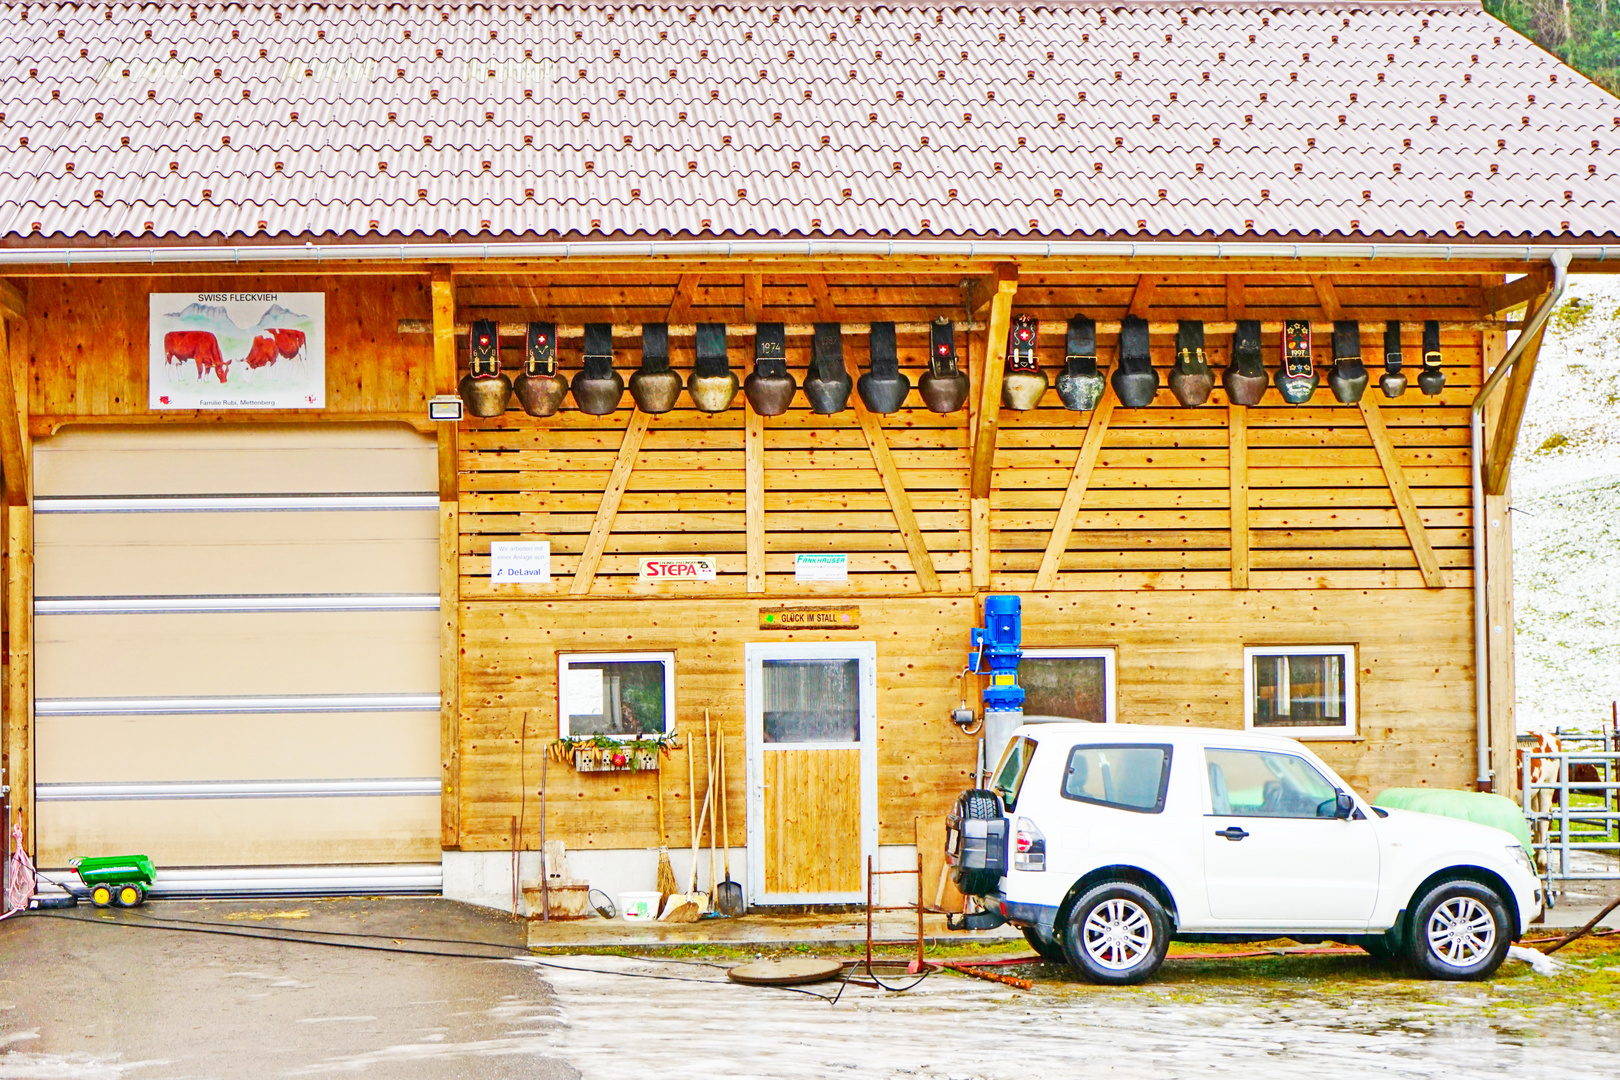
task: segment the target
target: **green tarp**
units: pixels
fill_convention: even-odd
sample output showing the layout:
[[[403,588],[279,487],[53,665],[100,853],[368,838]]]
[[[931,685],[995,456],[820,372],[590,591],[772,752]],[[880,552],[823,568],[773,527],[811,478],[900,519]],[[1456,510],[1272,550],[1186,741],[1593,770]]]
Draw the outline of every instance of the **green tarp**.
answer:
[[[1423,788],[1392,788],[1384,791],[1373,801],[1376,806],[1445,816],[1492,826],[1511,834],[1533,859],[1532,840],[1526,820],[1520,807],[1508,798],[1496,794]]]

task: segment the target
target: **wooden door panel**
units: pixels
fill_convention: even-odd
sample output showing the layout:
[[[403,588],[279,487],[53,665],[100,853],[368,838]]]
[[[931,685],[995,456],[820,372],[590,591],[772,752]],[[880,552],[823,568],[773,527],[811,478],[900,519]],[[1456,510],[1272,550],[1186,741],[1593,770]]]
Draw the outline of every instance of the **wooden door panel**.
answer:
[[[861,749],[857,747],[830,749],[798,750],[767,750],[762,753],[764,878],[765,892],[770,895],[797,894],[855,893],[863,891],[861,864]]]

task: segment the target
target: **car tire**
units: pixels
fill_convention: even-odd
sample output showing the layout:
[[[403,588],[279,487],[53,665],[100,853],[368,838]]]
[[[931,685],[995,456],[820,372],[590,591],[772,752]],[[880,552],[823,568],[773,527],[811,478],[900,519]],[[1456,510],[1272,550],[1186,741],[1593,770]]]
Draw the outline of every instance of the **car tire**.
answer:
[[[959,796],[953,815],[957,821],[980,820],[992,820],[1002,816],[1000,800],[996,793],[988,789],[970,789]],[[950,868],[950,878],[964,896],[981,897],[995,890],[1002,876],[995,871],[982,869],[971,869],[957,865]],[[951,854],[960,859],[960,850]]]
[[[1065,964],[1069,962],[1066,952],[1061,942],[1033,927],[1024,927],[1023,933],[1026,940],[1044,961]]]
[[[1503,963],[1514,934],[1506,904],[1495,891],[1473,880],[1457,879],[1440,883],[1423,895],[1414,908],[1407,954],[1420,973],[1429,978],[1456,981],[1478,980],[1491,976]]]
[[[1103,882],[1089,890],[1073,905],[1062,929],[1062,942],[1070,964],[1088,981],[1110,985],[1131,985],[1148,979],[1160,968],[1169,947],[1170,920],[1161,903],[1147,890],[1125,881]]]

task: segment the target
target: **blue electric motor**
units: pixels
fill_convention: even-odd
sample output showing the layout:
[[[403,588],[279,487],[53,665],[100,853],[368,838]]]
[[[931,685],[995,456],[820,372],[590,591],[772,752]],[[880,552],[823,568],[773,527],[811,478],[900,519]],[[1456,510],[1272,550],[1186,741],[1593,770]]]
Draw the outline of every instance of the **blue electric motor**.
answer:
[[[987,761],[996,762],[1011,734],[1023,721],[1024,690],[1017,682],[1017,670],[1021,655],[1021,609],[1019,597],[1010,595],[988,595],[984,602],[985,626],[971,629],[970,672],[988,674],[989,682],[983,693],[985,714],[984,727]]]

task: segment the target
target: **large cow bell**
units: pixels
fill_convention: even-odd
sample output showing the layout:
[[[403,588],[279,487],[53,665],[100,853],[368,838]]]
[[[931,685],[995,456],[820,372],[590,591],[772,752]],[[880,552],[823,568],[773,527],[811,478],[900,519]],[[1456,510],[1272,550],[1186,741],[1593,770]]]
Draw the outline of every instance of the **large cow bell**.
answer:
[[[1122,322],[1119,338],[1119,363],[1111,377],[1111,382],[1121,404],[1130,407],[1143,407],[1151,404],[1159,387],[1159,377],[1151,362],[1149,326],[1144,318],[1127,314]]]
[[[785,357],[785,326],[781,323],[760,323],[755,326],[755,350],[754,369],[744,382],[743,390],[751,406],[762,416],[775,416],[786,412],[796,389],[796,382],[786,368]]]
[[[472,324],[469,334],[470,373],[461,379],[459,386],[460,395],[469,412],[477,417],[494,417],[504,415],[512,393],[512,382],[500,369],[498,331],[496,322],[489,320],[478,320]]]
[[[613,412],[621,401],[624,389],[624,379],[613,369],[612,338],[612,324],[586,324],[584,328],[584,345],[583,370],[572,382],[572,393],[580,410],[590,415],[605,415]]]
[[[1342,403],[1354,403],[1360,400],[1368,384],[1369,376],[1361,356],[1360,345],[1359,324],[1354,321],[1337,321],[1333,327],[1334,365],[1329,375],[1329,385],[1336,399]]]
[[[1056,389],[1066,408],[1073,411],[1087,411],[1096,407],[1105,388],[1105,381],[1097,366],[1095,321],[1079,313],[1069,320],[1067,327],[1065,369],[1057,376]]]
[[[1418,378],[1419,389],[1427,396],[1438,396],[1444,388],[1446,382],[1444,373],[1441,368],[1440,330],[1439,321],[1431,321],[1424,322],[1423,335],[1423,366]]]
[[[919,379],[919,392],[926,406],[935,413],[946,414],[960,410],[965,403],[969,390],[969,377],[960,370],[955,341],[955,325],[947,318],[942,316],[935,319],[930,326],[930,356],[929,369]]]
[[[1198,406],[1206,402],[1213,388],[1213,377],[1204,351],[1204,327],[1202,321],[1185,320],[1178,323],[1176,359],[1169,380],[1170,389],[1182,406]]]
[[[1385,369],[1379,380],[1379,387],[1386,398],[1394,399],[1400,397],[1407,387],[1408,381],[1403,369],[1403,351],[1401,341],[1401,326],[1399,321],[1386,321],[1384,344],[1385,350]]]
[[[813,412],[822,415],[836,414],[845,408],[853,388],[853,381],[846,368],[843,354],[841,325],[834,323],[816,323],[814,327],[813,347],[811,366],[804,385],[804,392]]]
[[[661,323],[649,323],[642,326],[642,352],[641,365],[629,380],[629,391],[638,408],[650,414],[660,414],[672,409],[682,388],[682,376],[670,369],[668,347],[668,325]]]
[[[1309,401],[1318,384],[1318,376],[1313,363],[1310,324],[1305,320],[1288,320],[1283,325],[1283,361],[1275,376],[1275,383],[1284,400],[1290,404],[1300,404]]]
[[[730,370],[726,342],[726,326],[722,323],[706,323],[697,325],[695,338],[696,358],[693,374],[687,386],[697,409],[710,413],[722,412],[731,405],[739,389],[738,377]]]
[[[527,328],[524,372],[517,377],[514,388],[520,404],[527,414],[539,417],[547,417],[556,414],[569,387],[568,379],[557,370],[555,347],[556,339],[555,325],[551,323],[529,323]]]
[[[1261,348],[1261,323],[1256,320],[1243,320],[1236,323],[1232,346],[1231,362],[1223,373],[1223,384],[1230,403],[1247,406],[1259,403],[1269,383],[1262,359]]]
[[[1037,407],[1049,385],[1047,377],[1039,367],[1037,355],[1038,323],[1031,315],[1019,314],[1014,319],[1010,328],[1002,390],[1002,405],[1018,411],[1026,411]]]
[[[901,407],[910,389],[910,379],[899,371],[894,322],[874,322],[869,325],[869,370],[860,377],[857,383],[857,390],[862,400],[872,412],[883,414],[894,413]]]

